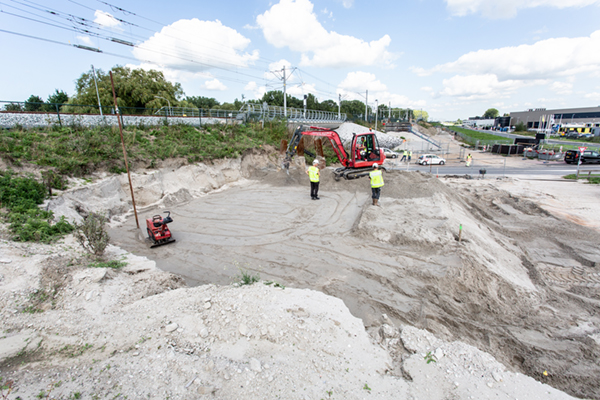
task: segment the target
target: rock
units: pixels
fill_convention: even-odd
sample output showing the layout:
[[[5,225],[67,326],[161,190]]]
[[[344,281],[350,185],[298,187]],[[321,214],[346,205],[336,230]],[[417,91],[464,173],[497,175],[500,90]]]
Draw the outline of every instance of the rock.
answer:
[[[241,323],[239,326],[239,331],[242,336],[247,336],[248,334],[248,328],[245,323]]]
[[[255,358],[251,358],[250,361],[250,369],[253,371],[257,372],[261,372],[262,370],[261,364],[260,361]]]
[[[201,329],[200,334],[201,337],[204,338],[208,337],[209,333],[207,328],[205,327]]]
[[[205,302],[204,304],[204,308],[206,309],[210,309],[212,305],[211,304],[210,302]]]
[[[178,329],[178,324],[176,323],[171,323],[165,327],[165,331],[168,333],[170,333]]]
[[[0,263],[2,263],[7,264],[12,262],[12,260],[7,258],[0,258]]]
[[[200,386],[197,392],[200,394],[212,394],[216,391],[216,387],[212,386]]]

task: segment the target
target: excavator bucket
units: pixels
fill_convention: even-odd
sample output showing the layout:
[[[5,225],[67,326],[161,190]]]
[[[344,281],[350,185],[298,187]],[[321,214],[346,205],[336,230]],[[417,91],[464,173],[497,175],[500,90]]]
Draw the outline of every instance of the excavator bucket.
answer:
[[[323,150],[322,140],[319,138],[320,139],[315,139],[315,146],[316,154],[321,157],[324,157]]]
[[[282,154],[282,155],[286,152],[288,145],[288,144],[287,140],[283,139],[281,141],[280,150],[280,154]]]

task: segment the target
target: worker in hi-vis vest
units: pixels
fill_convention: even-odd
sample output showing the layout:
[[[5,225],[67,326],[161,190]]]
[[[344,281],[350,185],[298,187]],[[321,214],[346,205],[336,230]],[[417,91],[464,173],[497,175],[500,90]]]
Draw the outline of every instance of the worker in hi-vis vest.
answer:
[[[376,162],[373,166],[374,170],[369,173],[371,184],[372,195],[373,205],[379,206],[378,202],[380,197],[381,188],[384,184],[382,172],[378,167],[378,165]]]
[[[320,171],[318,167],[319,161],[315,159],[312,166],[311,166],[305,171],[308,175],[310,180],[311,190],[311,200],[319,200],[318,194],[320,175]]]

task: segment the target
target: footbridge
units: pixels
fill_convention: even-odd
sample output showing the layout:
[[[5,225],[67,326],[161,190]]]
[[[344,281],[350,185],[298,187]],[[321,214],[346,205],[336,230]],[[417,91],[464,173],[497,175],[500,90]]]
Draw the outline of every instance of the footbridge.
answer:
[[[296,125],[313,125],[333,129],[339,127],[342,123],[346,121],[347,117],[345,113],[337,113],[325,111],[313,110],[308,110],[293,108],[286,108],[278,106],[272,106],[265,103],[260,104],[246,103],[237,114],[237,119],[249,120],[250,119],[268,121],[279,119],[286,120],[290,123]]]

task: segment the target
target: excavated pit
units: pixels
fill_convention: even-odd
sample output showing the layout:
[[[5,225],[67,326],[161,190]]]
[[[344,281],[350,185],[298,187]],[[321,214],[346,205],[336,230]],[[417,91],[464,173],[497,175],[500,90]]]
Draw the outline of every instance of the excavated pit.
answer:
[[[425,173],[387,172],[380,207],[371,207],[369,183],[366,179],[335,182],[330,169],[323,170],[319,201],[311,201],[306,176],[299,167],[286,172],[276,169],[277,161],[256,153],[235,165],[228,164],[201,170],[215,181],[208,182],[192,170],[171,171],[160,176],[134,178],[140,198],[139,219],[144,231],[144,219],[168,209],[174,220],[170,227],[177,242],[151,250],[144,232],[138,231],[131,216],[109,231],[113,243],[133,253],[153,259],[161,269],[181,275],[189,285],[229,284],[242,269],[285,286],[318,290],[341,299],[369,328],[385,313],[397,324],[407,324],[427,329],[444,340],[460,340],[490,353],[510,368],[581,398],[599,398],[600,319],[597,312],[600,302],[600,240],[595,230],[555,216],[534,203],[498,189],[493,182],[476,184],[462,179],[439,179]],[[461,242],[456,241],[462,224]],[[172,177],[180,177],[179,187]]]

